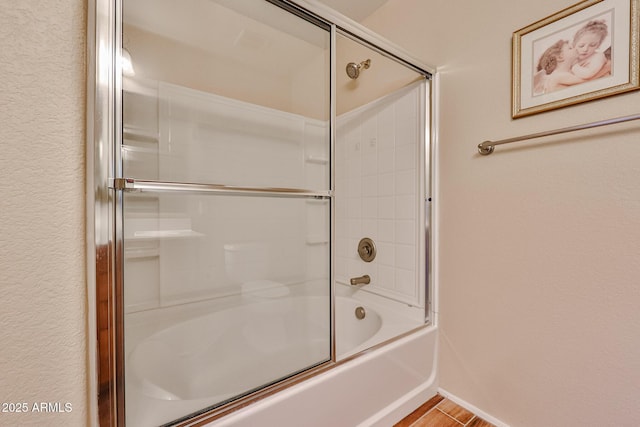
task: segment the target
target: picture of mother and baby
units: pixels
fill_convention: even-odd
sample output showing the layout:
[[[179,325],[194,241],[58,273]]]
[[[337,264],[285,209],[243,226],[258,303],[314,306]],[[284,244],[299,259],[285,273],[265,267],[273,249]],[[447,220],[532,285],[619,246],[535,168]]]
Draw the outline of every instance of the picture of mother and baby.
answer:
[[[559,40],[545,50],[540,56],[535,67],[533,78],[533,95],[541,95],[611,75],[611,46],[602,46],[609,33],[608,26],[605,20],[591,20],[577,30],[571,40],[563,39]]]

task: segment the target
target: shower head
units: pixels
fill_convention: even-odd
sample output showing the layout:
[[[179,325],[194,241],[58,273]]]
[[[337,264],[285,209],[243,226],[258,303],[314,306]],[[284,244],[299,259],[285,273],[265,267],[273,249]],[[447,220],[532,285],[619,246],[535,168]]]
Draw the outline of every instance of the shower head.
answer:
[[[363,61],[359,64],[358,64],[351,62],[347,64],[346,68],[346,72],[349,78],[353,79],[357,79],[359,77],[360,69],[362,68],[367,69],[370,67],[371,61],[372,60],[368,59],[364,61]]]

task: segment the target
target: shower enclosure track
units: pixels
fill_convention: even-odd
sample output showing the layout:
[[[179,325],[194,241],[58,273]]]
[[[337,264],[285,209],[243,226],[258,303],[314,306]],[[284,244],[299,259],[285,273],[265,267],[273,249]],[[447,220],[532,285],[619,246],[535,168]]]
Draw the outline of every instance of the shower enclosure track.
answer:
[[[304,197],[316,199],[330,199],[333,195],[333,191],[329,190],[323,191],[315,191],[304,189],[288,188],[266,187],[254,187],[232,186],[217,184],[185,183],[179,182],[169,182],[142,180],[127,178],[115,178],[111,187],[117,190],[132,191],[159,192],[180,192],[205,193],[227,195],[261,196],[284,197],[292,197],[299,198]]]

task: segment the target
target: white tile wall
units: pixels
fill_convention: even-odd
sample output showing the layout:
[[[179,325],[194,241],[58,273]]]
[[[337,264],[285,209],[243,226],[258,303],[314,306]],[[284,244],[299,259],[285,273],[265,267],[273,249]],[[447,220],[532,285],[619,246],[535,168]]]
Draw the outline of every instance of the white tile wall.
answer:
[[[420,105],[418,92],[421,86],[412,86],[337,117],[336,149],[336,279],[348,283],[349,278],[366,274],[371,276],[372,282],[362,289],[414,305],[423,305],[419,299],[417,259],[418,250],[419,170]],[[364,237],[370,237],[375,241],[378,254],[374,262],[366,263],[360,259],[357,253],[357,242]]]

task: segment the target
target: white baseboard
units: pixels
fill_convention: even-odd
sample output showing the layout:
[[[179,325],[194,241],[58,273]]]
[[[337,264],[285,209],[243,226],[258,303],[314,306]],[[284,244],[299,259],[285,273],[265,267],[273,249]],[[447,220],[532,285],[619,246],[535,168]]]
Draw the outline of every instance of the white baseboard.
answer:
[[[416,388],[363,422],[357,425],[360,427],[381,427],[394,425],[402,419],[407,416],[421,405],[431,398],[435,396],[438,390],[434,375],[423,384]]]
[[[484,420],[493,424],[498,427],[511,427],[507,424],[471,404],[441,388],[438,389],[439,394],[455,403],[464,408],[472,412],[476,415]]]

